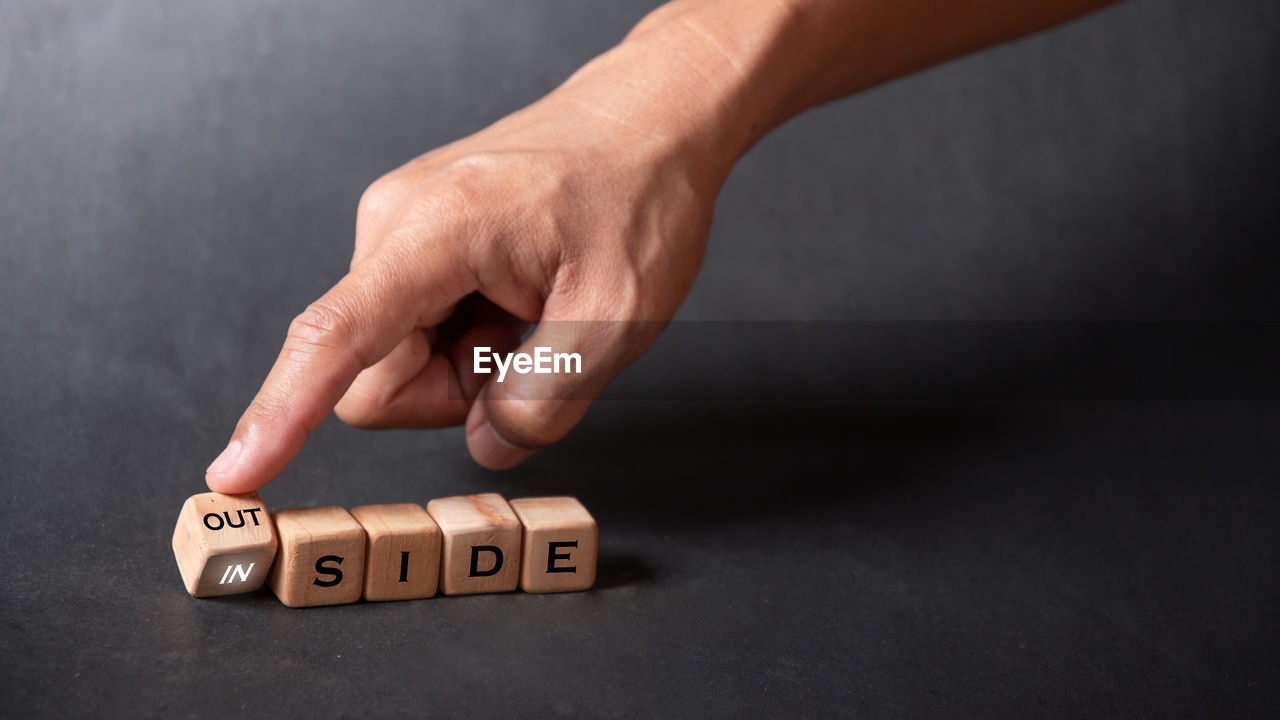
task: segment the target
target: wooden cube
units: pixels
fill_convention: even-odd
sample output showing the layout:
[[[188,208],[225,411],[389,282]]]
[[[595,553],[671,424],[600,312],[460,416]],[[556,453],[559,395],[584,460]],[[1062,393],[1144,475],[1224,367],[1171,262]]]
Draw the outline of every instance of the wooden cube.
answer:
[[[258,494],[227,495],[209,492],[192,496],[186,500],[181,510],[172,539],[172,547],[187,591],[194,597],[209,597],[257,590],[263,584],[276,551],[277,541],[264,503]]]
[[[431,500],[427,506],[427,511],[440,527],[442,534],[442,552],[440,588],[443,593],[451,595],[512,591],[516,589],[519,579],[521,535],[520,522],[506,501],[496,492]]]
[[[351,514],[363,527],[367,536],[363,598],[368,601],[384,601],[432,597],[437,591],[440,571],[441,531],[436,523],[420,504],[396,504],[362,506],[351,509]]]
[[[523,527],[520,587],[524,592],[539,593],[577,591],[590,588],[595,581],[598,552],[598,525],[584,506],[574,497],[517,498],[509,503]]]
[[[292,607],[303,607],[351,603],[360,599],[364,586],[365,530],[345,509],[335,506],[281,510],[270,514],[280,543],[267,583],[283,604]]]

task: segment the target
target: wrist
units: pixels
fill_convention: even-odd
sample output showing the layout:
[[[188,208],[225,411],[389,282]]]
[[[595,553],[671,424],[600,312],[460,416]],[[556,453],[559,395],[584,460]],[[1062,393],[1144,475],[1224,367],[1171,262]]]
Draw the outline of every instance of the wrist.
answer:
[[[779,52],[794,35],[795,17],[791,3],[774,0],[736,0],[694,3],[678,0],[660,8],[644,20],[619,45],[588,63],[555,92],[556,96],[570,99],[594,116],[623,127],[629,139],[643,153],[662,155],[700,166],[718,186],[736,162],[759,138],[795,113],[789,89],[795,85],[782,75],[791,69]]]

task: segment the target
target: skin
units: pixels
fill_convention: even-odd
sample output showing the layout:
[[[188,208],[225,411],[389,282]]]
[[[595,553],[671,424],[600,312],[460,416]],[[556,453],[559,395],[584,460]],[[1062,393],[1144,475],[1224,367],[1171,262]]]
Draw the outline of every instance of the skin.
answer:
[[[735,162],[767,132],[807,109],[962,54],[1055,25],[1108,3],[1100,0],[676,0],[653,11],[616,47],[593,60],[546,97],[469,137],[422,155],[377,180],[360,199],[350,273],[291,322],[280,356],[206,477],[215,492],[244,492],[262,487],[281,472],[331,410],[349,425],[366,428],[466,426],[467,447],[480,466],[509,469],[568,433],[609,381],[648,348],[685,299],[702,260],[715,199]],[[545,346],[582,355],[582,374],[509,375],[502,384],[472,372],[472,349],[478,345],[501,352]],[[534,333],[521,344],[522,331],[536,323]]]

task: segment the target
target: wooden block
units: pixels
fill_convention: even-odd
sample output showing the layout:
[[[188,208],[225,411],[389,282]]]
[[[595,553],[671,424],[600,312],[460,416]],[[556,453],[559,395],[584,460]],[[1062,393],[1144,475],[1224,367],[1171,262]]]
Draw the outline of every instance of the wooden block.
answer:
[[[264,503],[258,494],[226,495],[213,492],[194,495],[186,500],[181,510],[172,539],[172,547],[187,591],[194,597],[209,597],[257,590],[263,584],[276,551],[277,541]]]
[[[397,504],[361,506],[351,509],[351,514],[363,527],[367,535],[363,597],[366,601],[387,601],[430,597],[436,594],[439,580],[441,543],[441,531],[436,523],[420,504]]]
[[[442,534],[442,552],[440,588],[443,593],[451,595],[512,591],[516,589],[519,579],[521,528],[519,521],[505,500],[496,492],[431,500],[427,506],[427,511],[440,527]]]
[[[360,598],[363,590],[366,531],[345,509],[335,506],[281,510],[270,514],[279,540],[278,551],[267,582],[282,603],[291,607],[303,607],[352,603]]]
[[[529,594],[586,590],[594,584],[598,552],[598,525],[584,506],[574,497],[517,498],[509,503],[523,527],[520,588]]]

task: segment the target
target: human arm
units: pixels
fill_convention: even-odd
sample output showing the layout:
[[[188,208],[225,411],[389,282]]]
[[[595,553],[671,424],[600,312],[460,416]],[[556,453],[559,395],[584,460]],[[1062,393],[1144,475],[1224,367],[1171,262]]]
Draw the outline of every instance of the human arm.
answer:
[[[716,195],[735,162],[766,133],[805,110],[962,54],[1053,25],[1107,3],[1096,0],[1053,0],[1036,4],[1006,0],[676,0],[653,11],[617,46],[590,62],[545,98],[477,133],[414,159],[375,182],[360,201],[351,271],[292,322],[277,361],[206,478],[211,488],[229,493],[254,489],[272,480],[299,451],[306,437],[333,409],[347,423],[363,427],[438,427],[465,422],[470,453],[485,467],[507,468],[567,434],[610,380],[647,349],[684,299],[700,266]],[[472,349],[481,345],[503,352],[517,348],[524,324],[538,325],[521,349],[545,346],[583,356],[582,375],[517,375],[500,384],[471,372]]]

